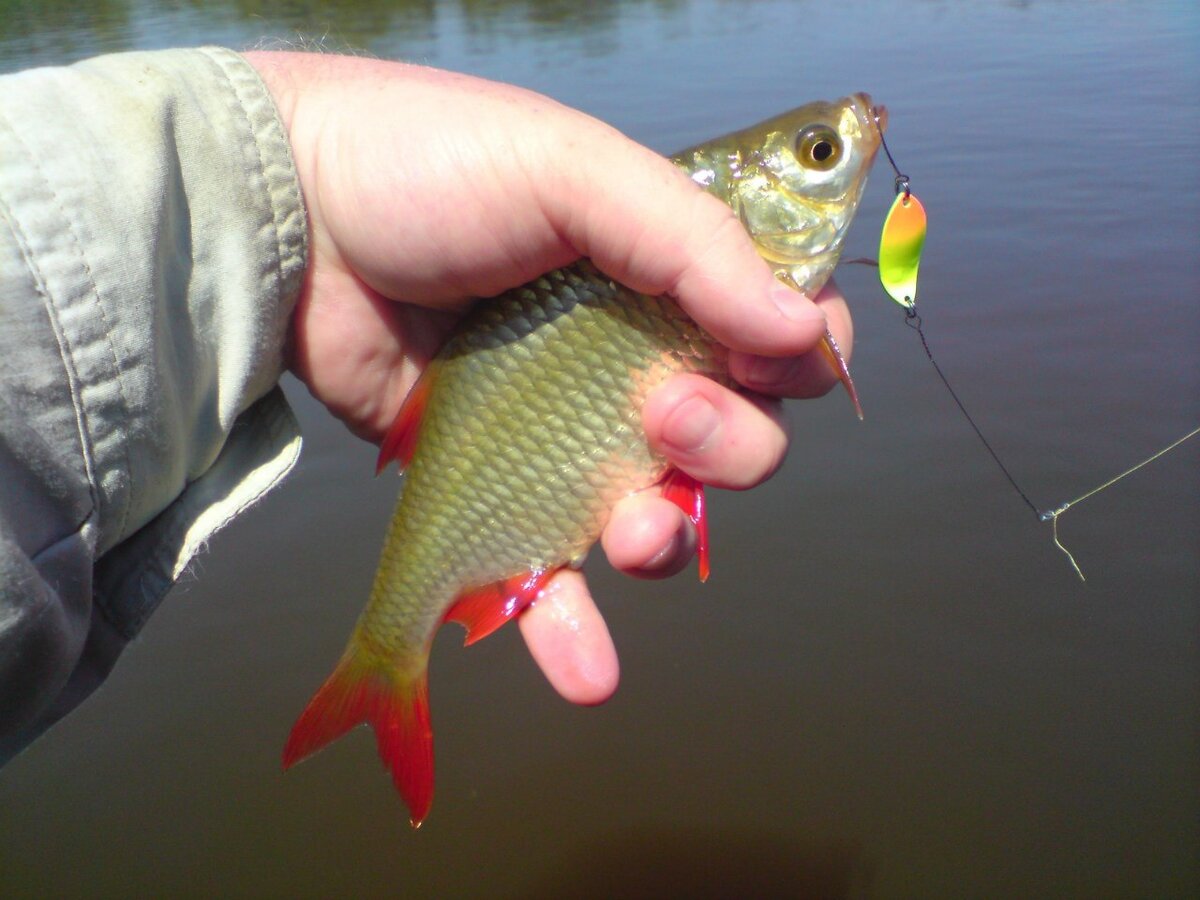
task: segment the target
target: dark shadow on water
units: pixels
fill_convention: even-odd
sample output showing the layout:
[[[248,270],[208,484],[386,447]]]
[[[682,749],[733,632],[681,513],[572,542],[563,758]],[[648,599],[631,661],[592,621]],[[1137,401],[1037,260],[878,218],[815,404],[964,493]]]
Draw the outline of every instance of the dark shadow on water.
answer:
[[[638,829],[609,836],[564,860],[543,883],[528,886],[520,895],[528,900],[557,900],[562,897],[583,898],[718,898],[739,897],[837,900],[870,896],[871,870],[857,841],[838,839],[816,839],[798,843],[770,833],[683,828],[674,830]]]

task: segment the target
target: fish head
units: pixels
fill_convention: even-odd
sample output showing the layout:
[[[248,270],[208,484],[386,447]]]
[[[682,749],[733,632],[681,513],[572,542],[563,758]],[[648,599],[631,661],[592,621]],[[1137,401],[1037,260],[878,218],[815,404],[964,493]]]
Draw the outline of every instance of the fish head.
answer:
[[[778,276],[805,293],[816,293],[835,267],[887,123],[886,108],[874,105],[868,94],[858,93],[834,102],[815,101],[726,136],[692,147],[672,158],[700,185],[729,204],[754,241],[761,255],[774,267]]]

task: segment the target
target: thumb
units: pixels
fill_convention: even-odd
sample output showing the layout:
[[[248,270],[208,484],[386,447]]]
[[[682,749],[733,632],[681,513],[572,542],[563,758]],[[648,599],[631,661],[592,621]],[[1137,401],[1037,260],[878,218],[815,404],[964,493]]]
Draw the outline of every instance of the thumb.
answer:
[[[541,169],[550,176],[531,180],[541,191],[540,201],[552,226],[581,254],[589,257],[607,275],[642,293],[672,295],[705,330],[731,349],[767,356],[794,356],[811,350],[826,330],[825,314],[808,298],[777,280],[729,206],[702,190],[669,161],[594,119],[586,119],[588,152],[562,161],[562,143],[545,149],[559,155]]]

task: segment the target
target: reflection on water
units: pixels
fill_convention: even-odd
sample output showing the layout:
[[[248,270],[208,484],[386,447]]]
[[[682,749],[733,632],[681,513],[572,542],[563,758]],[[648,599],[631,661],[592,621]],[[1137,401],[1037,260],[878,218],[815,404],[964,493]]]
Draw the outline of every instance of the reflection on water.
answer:
[[[729,893],[735,878],[744,892],[801,896],[1189,896],[1200,893],[1200,560],[1200,446],[1186,446],[1063,517],[1063,536],[1091,578],[1084,588],[1000,476],[931,373],[918,343],[864,267],[839,275],[856,313],[854,368],[868,421],[856,424],[842,396],[792,406],[796,445],[786,469],[763,491],[713,496],[714,573],[710,582],[630,583],[594,560],[589,569],[622,654],[623,688],[607,707],[578,711],[556,700],[506,630],[464,652],[453,634],[438,640],[431,677],[440,746],[438,796],[431,820],[414,836],[365,735],[354,735],[282,778],[277,756],[292,720],[337,654],[366,594],[395,485],[370,479],[373,451],[342,432],[291,384],[308,442],[299,475],[216,541],[194,579],[165,603],[104,691],[0,775],[0,878],[7,892],[32,896],[141,894],[527,896]],[[870,2],[456,2],[439,3],[0,3],[0,68],[13,69],[131,47],[310,39],[512,80],[591,111],[665,152],[813,99],[867,89],[892,111],[889,142],[931,213],[920,310],[934,351],[1014,474],[1040,507],[1079,495],[1200,422],[1200,198],[1200,15],[1190,3],[1028,3]],[[870,188],[847,254],[871,255],[891,186],[881,174]]]
[[[0,71],[34,63],[55,64],[98,53],[142,45],[159,46],[162,35],[197,27],[218,32],[234,25],[254,43],[259,38],[307,46],[375,52],[381,41],[419,48],[437,35],[439,29],[459,32],[476,46],[491,46],[507,38],[526,39],[535,34],[552,41],[568,36],[586,37],[578,47],[593,56],[611,50],[611,35],[629,18],[651,10],[664,18],[679,14],[688,5],[682,0],[622,0],[618,2],[580,3],[573,0],[458,0],[452,3],[435,0],[337,0],[330,2],[202,2],[198,0],[143,4],[110,0],[87,4],[61,0],[38,3],[0,3]],[[153,24],[146,34],[147,19]]]
[[[0,68],[6,71],[38,63],[50,63],[73,60],[90,54],[127,48],[131,42],[130,3],[99,0],[94,3],[82,4],[68,0],[48,0],[38,3],[19,2],[0,2]]]

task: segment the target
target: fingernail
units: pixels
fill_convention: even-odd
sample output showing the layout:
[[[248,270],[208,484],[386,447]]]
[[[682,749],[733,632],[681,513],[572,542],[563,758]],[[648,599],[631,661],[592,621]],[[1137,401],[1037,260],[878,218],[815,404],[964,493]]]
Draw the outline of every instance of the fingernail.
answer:
[[[783,284],[778,284],[771,289],[769,297],[785,318],[795,321],[824,321],[825,316],[822,310],[805,295]]]
[[[680,552],[680,537],[677,533],[671,537],[666,546],[661,549],[645,562],[640,568],[645,571],[657,571],[673,564]]]
[[[663,427],[663,441],[671,447],[685,453],[697,453],[703,451],[711,442],[721,424],[720,415],[712,403],[702,396],[693,396],[678,407],[666,420]]]
[[[790,382],[796,374],[797,369],[802,363],[801,358],[793,357],[763,357],[759,356],[751,359],[746,368],[746,376],[747,386],[762,388],[770,388]]]

